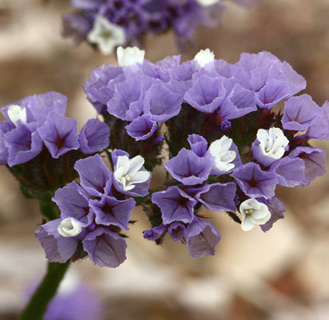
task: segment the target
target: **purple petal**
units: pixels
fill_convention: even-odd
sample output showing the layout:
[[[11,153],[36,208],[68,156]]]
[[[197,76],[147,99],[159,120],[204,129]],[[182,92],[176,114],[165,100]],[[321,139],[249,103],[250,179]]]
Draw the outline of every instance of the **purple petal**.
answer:
[[[109,144],[110,129],[106,123],[101,122],[96,119],[89,119],[83,127],[80,133],[79,137],[80,149],[83,153],[87,154],[91,154],[102,150],[108,148]]]
[[[206,139],[201,136],[196,134],[193,134],[188,136],[188,141],[192,150],[197,156],[201,157],[205,156],[205,155],[207,151],[208,143]]]
[[[157,124],[154,120],[153,122],[148,115],[143,115],[133,120],[130,124],[125,127],[127,131],[127,133],[137,141],[141,140],[145,140],[152,136],[152,135],[157,129]]]
[[[168,228],[168,232],[174,241],[182,241],[185,235],[185,225],[179,222],[172,222]]]
[[[101,196],[107,191],[109,192],[111,187],[112,181],[112,174],[103,161],[101,156],[97,154],[98,155],[93,156],[83,159],[77,161],[74,166],[74,169],[79,173],[81,186],[92,196]]]
[[[113,268],[117,267],[125,261],[126,257],[126,251],[127,245],[124,239],[123,239],[117,234],[106,229],[102,228],[98,228],[87,235],[83,241],[82,240],[84,250],[88,253],[90,260],[96,264],[100,267],[106,266]]]
[[[157,240],[164,235],[167,231],[168,226],[161,224],[162,225],[153,228],[149,230],[144,230],[143,233],[144,238],[151,241],[155,241]]]
[[[285,208],[283,204],[278,198],[274,197],[272,198],[267,200],[263,199],[258,199],[262,202],[267,205],[268,208],[271,213],[271,217],[269,221],[262,225],[260,225],[262,231],[266,232],[271,229],[273,225],[277,220],[285,218],[284,217],[283,213],[285,210]]]
[[[328,140],[329,138],[329,102],[327,101],[326,101],[320,110],[314,122],[309,128],[307,132],[307,136],[312,139],[317,139]]]
[[[236,185],[234,182],[224,183],[224,184],[220,183],[208,184],[202,187],[201,191],[196,194],[195,198],[199,201],[208,209],[217,212],[223,212],[227,211],[236,212],[236,206],[234,201],[236,190]]]

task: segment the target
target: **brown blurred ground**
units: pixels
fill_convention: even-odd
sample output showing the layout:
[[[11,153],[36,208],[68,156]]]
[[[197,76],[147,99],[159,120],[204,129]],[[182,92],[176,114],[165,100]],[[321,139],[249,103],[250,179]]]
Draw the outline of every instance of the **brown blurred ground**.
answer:
[[[141,231],[149,227],[142,213],[134,212],[138,221],[129,232],[127,261],[119,268],[114,270],[95,267],[87,260],[73,266],[72,271],[76,272],[96,290],[100,292],[105,302],[107,319],[134,320],[190,319],[217,320],[329,320],[329,174],[313,182],[311,186],[305,188],[279,189],[278,194],[285,204],[287,210],[285,219],[278,222],[271,231],[265,234],[258,230],[245,233],[223,214],[208,213],[213,219],[222,235],[222,242],[218,245],[216,256],[202,259],[190,259],[187,248],[168,239],[162,247],[157,247],[142,238]],[[94,52],[86,45],[75,46],[73,41],[61,38],[60,14],[71,10],[67,1],[15,0],[0,0],[0,107],[28,95],[54,90],[69,96],[68,115],[77,118],[81,127],[88,118],[95,116],[95,111],[85,99],[81,86],[87,78],[91,69],[104,63],[115,62],[114,56],[106,57]],[[308,85],[306,92],[320,105],[329,98],[329,0],[264,0],[259,6],[247,9],[228,3],[222,27],[212,30],[201,28],[196,35],[194,46],[188,53],[183,54],[183,60],[192,58],[199,49],[209,47],[218,57],[233,63],[237,61],[241,52],[271,51],[281,59],[289,62],[295,70],[306,78]],[[18,185],[4,167],[0,168],[0,319],[12,319],[22,307],[22,290],[44,271],[45,264],[44,253],[32,233],[41,221],[37,203],[25,199],[20,195]],[[156,38],[146,39],[146,57],[152,62],[177,52],[172,33]],[[317,142],[318,146],[328,150],[328,142]]]

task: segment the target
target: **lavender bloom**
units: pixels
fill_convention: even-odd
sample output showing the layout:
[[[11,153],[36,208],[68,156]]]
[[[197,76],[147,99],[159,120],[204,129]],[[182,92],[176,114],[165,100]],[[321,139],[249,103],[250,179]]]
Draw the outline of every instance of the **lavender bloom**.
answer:
[[[284,129],[288,130],[303,131],[309,128],[315,121],[319,114],[321,110],[319,106],[315,103],[309,95],[305,94],[303,95],[289,98],[285,103],[284,113],[282,119],[282,125]]]
[[[271,213],[271,217],[270,218],[266,223],[261,225],[260,228],[261,226],[262,231],[266,232],[271,229],[273,225],[277,220],[285,218],[284,217],[283,213],[285,210],[285,208],[283,204],[278,198],[274,197],[272,198],[267,200],[263,199],[259,199],[259,202],[264,202],[268,208]]]
[[[136,141],[143,140],[145,140],[152,136],[155,131],[156,133],[156,131],[158,127],[156,122],[150,119],[150,116],[146,115],[142,115],[134,120],[128,125],[125,127],[127,132],[129,136],[133,137]]]
[[[168,228],[168,232],[173,240],[178,242],[182,241],[185,235],[185,232],[186,228],[184,224],[180,222],[174,222],[170,224]]]
[[[326,152],[323,150],[318,148],[304,147],[296,147],[289,155],[289,157],[293,158],[297,157],[302,159],[304,161],[305,169],[305,182],[302,183],[303,187],[307,185],[318,176],[321,176],[325,174],[325,162]]]
[[[102,150],[108,148],[109,144],[110,129],[107,124],[101,122],[96,119],[90,119],[86,123],[81,130],[79,137],[80,149],[83,153],[87,154],[91,154]]]
[[[304,173],[305,169],[304,161],[299,158],[295,158],[285,157],[275,162],[270,166],[270,171],[276,172],[278,180],[278,184],[287,187],[294,187],[298,185],[302,185],[306,182]]]
[[[242,54],[239,62],[232,66],[231,70],[232,74],[244,88],[254,91],[256,95],[258,107],[270,109],[281,101],[291,96],[306,88],[306,82],[304,78],[296,73],[288,63],[282,62],[275,56],[267,52],[262,52],[257,54]]]
[[[92,196],[101,197],[104,193],[109,194],[112,184],[112,174],[103,161],[100,155],[96,155],[83,159],[77,161],[74,166],[75,170],[79,173],[81,186]]]
[[[193,222],[186,227],[185,234],[186,243],[190,251],[190,257],[200,257],[207,256],[215,254],[215,248],[219,241],[220,241],[221,237],[219,233],[211,222],[196,218],[194,218]]]
[[[143,233],[144,238],[151,241],[155,241],[159,239],[160,237],[164,236],[168,229],[168,226],[162,224],[149,230],[144,230]]]
[[[165,163],[164,166],[173,177],[175,179],[181,182],[185,185],[195,185],[204,182],[208,177],[210,173],[211,169],[211,160],[207,158],[200,158],[192,151],[184,148],[179,151],[178,155],[174,157]]]
[[[231,175],[234,178],[241,189],[246,195],[252,198],[261,197],[268,199],[268,198],[272,198],[275,194],[275,190],[278,180],[275,173],[271,172],[263,171],[258,164],[250,162],[235,170]]]
[[[207,151],[208,143],[206,140],[206,139],[199,135],[195,134],[188,136],[188,141],[190,145],[191,149],[197,156],[201,157],[205,156]]]
[[[41,138],[45,144],[51,154],[53,158],[57,158],[69,151],[79,149],[79,138],[77,130],[77,121],[74,119],[69,119],[59,114],[55,113],[50,113],[47,118],[45,122],[42,126],[38,128],[38,132]]]
[[[195,198],[203,204],[207,209],[218,212],[223,212],[227,211],[236,212],[236,206],[234,201],[236,190],[236,185],[233,181],[228,183],[221,183],[207,184],[201,188],[201,190],[195,194]]]
[[[78,244],[78,240],[74,237],[64,237],[59,234],[58,229],[61,223],[61,219],[57,219],[49,222],[41,226],[39,230],[34,232],[41,245],[45,251],[47,259],[51,262],[58,262],[63,263],[72,257],[76,250]]]
[[[89,204],[91,209],[95,212],[95,220],[96,224],[107,226],[113,225],[123,229],[128,230],[128,224],[132,211],[135,207],[136,203],[133,199],[119,200],[111,196],[104,195],[100,200],[91,200]]]
[[[164,191],[158,192],[152,194],[152,202],[158,205],[161,211],[162,215],[162,220],[165,225],[169,224],[175,221],[180,221],[186,223],[192,222],[194,215],[193,209],[197,202],[191,197],[179,188],[175,186],[173,186]]]
[[[311,139],[321,139],[328,140],[329,138],[329,103],[327,100],[323,105],[318,114],[315,120],[309,127],[307,133],[307,137]]]
[[[101,267],[105,266],[113,268],[117,267],[125,261],[126,257],[125,253],[127,245],[124,239],[122,239],[119,235],[104,228],[99,227],[95,230],[87,235],[82,242],[84,250],[88,253],[90,260],[96,264]]]

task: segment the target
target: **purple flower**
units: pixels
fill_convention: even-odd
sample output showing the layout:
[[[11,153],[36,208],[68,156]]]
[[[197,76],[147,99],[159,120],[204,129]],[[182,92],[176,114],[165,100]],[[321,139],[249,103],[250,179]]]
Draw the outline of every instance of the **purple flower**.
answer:
[[[75,170],[79,173],[81,186],[92,196],[101,197],[104,193],[107,194],[109,193],[112,185],[112,174],[108,168],[103,161],[100,155],[96,155],[83,159],[77,161],[74,166]]]
[[[175,186],[173,186],[164,191],[158,192],[152,194],[152,202],[158,205],[161,211],[162,215],[162,220],[165,225],[169,224],[175,221],[180,221],[186,223],[191,223],[194,217],[194,213],[193,209],[197,202],[196,200],[191,197],[179,188]]]
[[[328,140],[329,138],[329,103],[327,100],[320,109],[315,120],[309,127],[307,133],[307,137],[311,139],[321,139]]]
[[[89,119],[83,127],[80,133],[79,137],[80,149],[83,153],[87,154],[91,154],[105,149],[109,146],[109,142],[110,130],[107,124],[101,122],[96,119]]]
[[[167,231],[168,227],[168,226],[162,224],[149,230],[144,230],[143,233],[144,238],[151,241],[155,241],[159,239],[160,237],[164,236]]]
[[[63,263],[72,257],[76,250],[78,244],[78,240],[74,237],[64,237],[58,233],[58,228],[61,223],[62,219],[57,219],[49,222],[41,226],[39,230],[34,232],[41,245],[45,251],[47,259],[51,262],[58,262]]]
[[[305,172],[305,168],[304,161],[299,158],[295,158],[285,157],[275,162],[270,166],[270,170],[276,173],[278,180],[278,184],[287,187],[294,187],[301,184],[302,185],[306,183],[304,172]]]
[[[292,97],[288,99],[285,103],[284,111],[282,119],[282,125],[284,129],[288,130],[303,131],[307,129],[314,123],[318,116],[321,110],[319,106],[315,103],[309,95],[305,94],[297,97]]]
[[[181,182],[185,185],[194,185],[199,184],[207,180],[211,170],[211,160],[207,158],[202,158],[197,156],[193,151],[184,148],[179,151],[178,155],[174,157],[165,163],[164,166],[173,177],[175,179]]]
[[[128,230],[128,224],[132,211],[135,207],[135,202],[133,199],[119,200],[111,196],[104,195],[100,200],[90,200],[90,207],[95,213],[95,220],[96,224],[107,226],[113,225],[123,229]]]
[[[196,218],[194,218],[193,222],[186,227],[185,234],[186,243],[190,251],[190,257],[200,257],[207,256],[215,254],[215,248],[219,241],[220,241],[221,237],[219,233],[211,222]]]
[[[235,170],[231,175],[234,178],[241,189],[246,195],[252,198],[261,197],[268,199],[268,198],[272,198],[275,194],[275,190],[278,180],[275,173],[271,172],[263,171],[258,164],[250,162]]]
[[[245,53],[241,54],[240,61],[234,65],[231,69],[232,74],[244,88],[254,91],[256,93],[257,103],[259,107],[263,108],[270,109],[281,101],[291,96],[306,88],[306,82],[304,78],[296,73],[288,63],[282,62],[275,56],[268,52],[261,52],[257,54],[249,54]]]
[[[168,232],[173,240],[178,242],[182,241],[185,235],[185,231],[186,229],[184,224],[180,222],[174,222],[170,224],[168,228]]]
[[[228,183],[221,183],[207,184],[201,188],[201,190],[195,194],[195,198],[199,201],[208,209],[217,212],[223,212],[227,211],[236,212],[236,206],[234,201],[236,190],[236,185],[233,181]]]
[[[137,141],[141,140],[145,140],[152,136],[155,131],[156,133],[156,131],[158,127],[156,122],[150,119],[150,116],[146,115],[143,115],[133,120],[130,124],[125,127],[127,131],[127,133]]]
[[[272,198],[267,200],[263,199],[263,198],[258,201],[265,203],[271,213],[271,217],[266,223],[261,225],[260,228],[261,226],[262,231],[266,232],[271,229],[273,225],[277,220],[285,218],[284,217],[283,213],[285,210],[285,208],[283,204],[278,198],[274,197]]]
[[[146,92],[144,102],[144,113],[150,116],[151,119],[158,122],[164,122],[175,116],[180,112],[182,101],[182,96],[171,91],[167,87],[167,86],[161,83],[156,83]]]
[[[77,183],[73,181],[66,186],[57,190],[52,200],[56,203],[59,208],[61,212],[61,218],[63,219],[71,217],[79,221],[82,226],[86,227],[90,225],[94,218],[94,213],[90,210],[89,203],[89,197],[85,190],[80,187]]]
[[[38,128],[38,132],[41,138],[45,144],[51,154],[53,158],[57,158],[69,151],[79,149],[79,138],[77,130],[77,121],[73,119],[66,118],[66,117],[56,113],[50,113],[47,118],[45,122],[42,126]]]
[[[99,227],[92,232],[87,235],[82,242],[84,250],[88,253],[90,260],[96,264],[101,267],[105,266],[113,268],[117,267],[124,262],[126,258],[126,254],[125,254],[127,245],[124,239],[123,239],[117,234],[104,228]]]
[[[188,136],[188,141],[190,145],[191,149],[196,155],[200,157],[204,157],[206,155],[208,144],[207,140],[201,136],[196,134],[193,134]]]
[[[289,157],[294,158],[298,157],[304,161],[305,169],[305,182],[302,183],[303,186],[307,185],[318,176],[321,176],[325,174],[325,162],[326,152],[323,150],[318,148],[304,147],[296,147],[289,155]]]

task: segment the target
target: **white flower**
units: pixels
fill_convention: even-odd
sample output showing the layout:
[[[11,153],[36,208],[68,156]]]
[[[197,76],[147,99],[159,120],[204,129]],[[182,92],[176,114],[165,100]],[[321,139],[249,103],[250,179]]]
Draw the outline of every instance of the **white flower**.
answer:
[[[216,168],[217,168],[221,171],[227,172],[234,168],[235,166],[232,162],[236,157],[236,152],[232,150],[229,150],[231,147],[233,140],[224,135],[221,139],[215,140],[209,147],[209,151],[211,155],[215,158],[214,163]]]
[[[257,132],[257,138],[259,142],[259,147],[263,155],[266,157],[277,160],[281,158],[285,152],[285,148],[289,145],[289,140],[285,136],[283,132],[280,128],[270,128],[268,131],[260,128]]]
[[[215,56],[213,52],[208,49],[204,49],[206,50],[201,50],[195,55],[194,60],[196,60],[199,64],[202,68],[203,67],[208,63],[214,60]]]
[[[197,2],[198,2],[200,6],[206,7],[214,4],[220,1],[218,0],[197,0]]]
[[[74,237],[81,233],[82,229],[80,224],[76,219],[72,218],[65,218],[67,219],[63,219],[57,229],[60,235],[61,235],[64,237]]]
[[[265,204],[259,202],[255,199],[249,199],[247,200],[246,200],[240,204],[239,210],[242,216],[242,221],[241,226],[242,230],[247,231],[253,229],[255,225],[262,225],[266,223],[271,218],[271,214],[268,208]]]
[[[125,67],[130,66],[136,63],[143,63],[145,54],[145,50],[141,50],[137,47],[128,47],[124,49],[122,46],[121,46],[117,48],[117,55],[118,63],[120,67]]]
[[[16,125],[17,121],[21,120],[24,123],[28,122],[27,121],[27,116],[26,109],[21,107],[18,105],[12,105],[8,108],[7,112],[8,116],[12,123]]]
[[[114,48],[119,45],[123,45],[126,41],[125,32],[123,28],[117,25],[110,23],[104,16],[99,16],[95,19],[93,29],[88,33],[87,38],[89,42],[97,44],[102,54],[106,55],[111,54]]]
[[[144,158],[140,156],[136,156],[130,160],[127,156],[119,156],[117,162],[116,167],[114,173],[114,177],[118,183],[122,186],[123,190],[129,191],[135,188],[135,184],[144,182],[148,180],[150,176],[150,173],[146,171],[140,171],[144,163]]]

